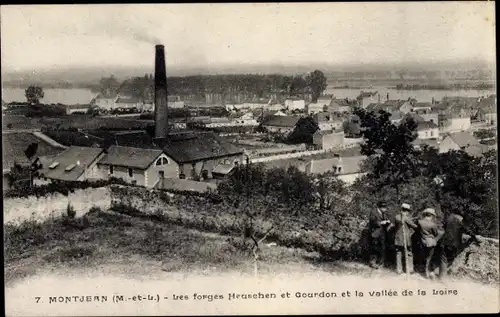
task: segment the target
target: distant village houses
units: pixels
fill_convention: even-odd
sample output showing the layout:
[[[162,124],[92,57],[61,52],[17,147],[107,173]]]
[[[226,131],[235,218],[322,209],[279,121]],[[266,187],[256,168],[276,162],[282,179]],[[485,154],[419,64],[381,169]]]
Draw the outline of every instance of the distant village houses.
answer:
[[[73,114],[85,114],[89,111],[90,107],[90,105],[67,105],[66,107],[65,105],[66,113],[66,114],[70,115]]]
[[[341,115],[328,112],[320,112],[313,115],[313,119],[318,125],[319,129],[324,131],[327,130],[337,130],[342,129],[343,123],[345,118]]]
[[[488,146],[480,143],[471,133],[467,132],[459,132],[455,133],[450,133],[446,135],[440,143],[439,148],[439,152],[443,153],[454,150],[461,150],[465,151],[469,155],[477,157],[482,155],[489,150]]]
[[[360,177],[366,174],[361,171],[361,166],[362,162],[366,159],[366,156],[361,156],[343,157],[339,157],[327,158],[329,159],[312,160],[305,165],[305,172],[308,174],[322,174],[328,172],[334,172],[337,178],[345,182],[346,184],[351,185]]]
[[[299,110],[305,110],[306,106],[305,105],[305,100],[303,99],[286,99],[285,102],[285,108],[290,111]]]
[[[417,123],[417,138],[422,140],[427,139],[435,139],[439,138],[439,129],[438,125],[431,121],[421,121]]]
[[[441,133],[452,133],[456,132],[467,131],[471,129],[472,125],[470,117],[463,109],[457,113],[450,113],[450,112],[442,114],[439,121],[439,126]]]
[[[366,109],[369,104],[372,103],[380,103],[380,96],[378,92],[379,91],[371,92],[363,92],[363,90],[357,98],[358,104],[361,108]]]
[[[343,147],[344,143],[344,131],[325,131],[319,130],[314,133],[313,138],[313,143],[317,150],[324,150],[339,149]]]
[[[274,116],[269,118],[262,123],[262,127],[268,131],[272,133],[278,133],[287,134],[292,133],[300,118],[297,116]]]

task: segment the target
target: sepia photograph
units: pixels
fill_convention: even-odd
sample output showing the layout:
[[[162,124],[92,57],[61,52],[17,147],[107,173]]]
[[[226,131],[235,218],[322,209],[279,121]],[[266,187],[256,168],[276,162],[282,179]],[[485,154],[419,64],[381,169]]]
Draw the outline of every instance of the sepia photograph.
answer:
[[[6,316],[83,316],[373,314],[498,313],[500,309],[495,7],[494,1],[353,2],[6,5],[0,6],[4,263],[5,310]]]

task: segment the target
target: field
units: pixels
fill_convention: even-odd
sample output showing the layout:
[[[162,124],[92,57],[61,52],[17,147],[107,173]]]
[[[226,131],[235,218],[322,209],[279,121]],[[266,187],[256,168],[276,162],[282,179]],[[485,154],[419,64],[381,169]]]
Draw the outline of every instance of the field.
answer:
[[[56,155],[62,151],[62,149],[54,147],[30,133],[21,132],[23,133],[6,133],[2,134],[3,169],[12,167],[15,161],[28,162],[24,152],[31,143],[38,143],[38,147],[37,156],[52,156]]]

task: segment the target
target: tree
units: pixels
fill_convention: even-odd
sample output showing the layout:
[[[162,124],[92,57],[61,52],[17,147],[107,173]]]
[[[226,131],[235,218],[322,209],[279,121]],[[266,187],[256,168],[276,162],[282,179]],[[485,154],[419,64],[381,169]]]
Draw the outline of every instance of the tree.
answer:
[[[38,86],[29,86],[25,91],[25,96],[29,105],[37,105],[41,102],[39,100],[44,98],[44,93],[42,88]]]
[[[323,72],[319,70],[315,70],[306,77],[306,82],[312,93],[312,102],[316,102],[319,97],[323,93],[327,86],[327,80]]]
[[[316,197],[318,202],[320,211],[329,210],[333,208],[334,204],[340,200],[346,192],[343,182],[336,177],[335,172],[328,172],[320,175],[316,178],[313,181],[315,192],[314,196]]]
[[[373,168],[369,174],[370,178],[378,183],[375,188],[380,189],[381,187],[388,186],[395,188],[398,202],[400,201],[399,190],[402,184],[408,183],[410,179],[419,175],[419,167],[417,163],[418,154],[412,143],[417,137],[415,130],[417,126],[413,119],[406,120],[396,126],[389,121],[390,114],[384,111],[376,113],[368,112],[358,107],[354,112],[360,119],[361,127],[361,133],[364,138],[365,143],[361,145],[361,154],[374,157],[373,164]]]
[[[120,83],[114,75],[109,76],[111,77],[104,77],[100,79],[99,84],[99,90],[102,95],[106,97],[112,97],[116,95],[117,94],[120,87]]]
[[[291,84],[290,85],[290,95],[296,95],[302,93],[304,93],[305,88],[307,87],[307,84],[305,80],[302,76],[295,76],[292,80]]]
[[[313,144],[313,136],[316,131],[319,130],[319,127],[312,117],[305,117],[299,119],[294,129],[290,134],[287,139],[288,142],[295,144],[304,143],[309,144]]]
[[[443,195],[442,202],[446,210],[459,210],[464,211],[465,216],[470,219],[472,224],[475,228],[481,234],[488,236],[498,236],[498,228],[497,217],[498,213],[497,202],[497,151],[490,151],[479,157],[472,157],[463,151],[452,151],[441,154],[432,163],[438,166],[436,174],[443,180],[442,191]]]
[[[354,122],[351,120],[347,120],[343,122],[343,130],[347,138],[348,137],[358,137],[361,131],[360,128],[359,124]]]

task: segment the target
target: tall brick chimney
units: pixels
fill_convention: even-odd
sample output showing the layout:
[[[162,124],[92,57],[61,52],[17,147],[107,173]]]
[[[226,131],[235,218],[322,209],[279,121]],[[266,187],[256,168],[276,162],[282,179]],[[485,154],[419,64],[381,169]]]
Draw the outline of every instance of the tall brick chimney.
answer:
[[[155,138],[163,138],[167,137],[169,131],[168,120],[168,108],[167,87],[164,45],[155,45],[155,74],[154,78],[155,82],[154,94],[155,102],[154,114],[155,120]]]

